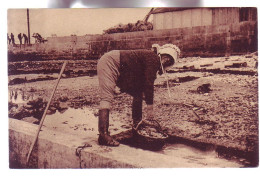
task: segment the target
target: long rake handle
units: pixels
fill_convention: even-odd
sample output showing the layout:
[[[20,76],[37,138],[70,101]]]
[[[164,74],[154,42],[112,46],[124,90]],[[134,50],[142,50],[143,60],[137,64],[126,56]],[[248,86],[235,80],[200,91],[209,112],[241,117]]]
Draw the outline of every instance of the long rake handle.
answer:
[[[167,83],[168,95],[171,100],[172,95],[171,97],[171,91],[170,90],[168,76],[165,76],[166,81]],[[164,74],[166,75],[166,71],[164,69],[162,64],[161,55],[159,55],[160,59],[161,67]],[[193,113],[197,118],[198,119],[200,120],[201,119],[197,113],[193,110],[191,108],[191,110]],[[187,104],[183,104],[183,105],[189,107],[193,107],[191,105]],[[139,125],[141,123],[140,121]],[[138,128],[137,126],[136,130]]]
[[[27,156],[27,158],[26,165],[28,166],[29,161],[32,151],[37,140],[39,135],[39,133],[43,124],[44,120],[46,115],[51,102],[56,90],[60,80],[63,72],[67,64],[67,61],[65,61],[60,72],[58,79],[54,88],[52,92],[51,96],[45,109],[44,113],[42,117],[38,128],[37,133],[32,144],[31,145],[29,152]]]
[[[162,70],[166,80],[168,93],[169,97],[170,98],[171,98],[171,94],[169,85],[168,76],[166,73],[166,71],[164,69],[161,58],[161,56],[159,53],[160,62]],[[167,76],[166,77],[166,75],[167,75]]]

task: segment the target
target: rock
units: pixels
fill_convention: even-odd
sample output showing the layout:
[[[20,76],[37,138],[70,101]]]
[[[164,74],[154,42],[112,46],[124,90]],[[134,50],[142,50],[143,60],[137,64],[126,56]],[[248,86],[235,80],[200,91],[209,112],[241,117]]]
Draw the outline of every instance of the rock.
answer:
[[[67,109],[68,109],[68,104],[64,102],[60,102],[62,103],[59,103],[58,110]]]
[[[68,97],[67,96],[63,96],[59,98],[59,101],[64,102],[68,101]]]
[[[31,123],[36,124],[40,121],[39,120],[33,117],[26,117],[20,120]]]
[[[28,117],[32,115],[32,111],[26,109],[26,107],[25,109],[23,105],[18,105],[17,109],[16,107],[12,107],[9,111],[9,117],[17,119],[21,119],[25,117]]]
[[[25,108],[29,110],[33,110],[34,109],[32,105],[25,104],[24,107]]]
[[[94,116],[97,116],[95,117],[99,116],[99,110],[97,109],[96,108],[93,112]]]
[[[8,102],[8,106],[9,110],[14,107],[17,108],[18,106],[19,105],[11,102]]]
[[[43,98],[39,98],[41,97],[38,98],[34,100],[29,101],[27,104],[30,105],[35,109],[44,108],[44,107],[46,104],[47,103],[43,101]]]
[[[47,112],[48,115],[51,115],[57,112],[55,111],[58,110],[54,107],[49,107],[48,111]]]
[[[13,118],[17,118],[15,117],[17,110],[17,108],[15,107],[13,107],[9,109],[9,117]]]
[[[64,102],[60,102],[58,106],[57,105],[57,109],[60,113],[64,113],[68,108],[68,104]]]
[[[209,83],[205,84],[204,84],[198,87],[197,90],[198,93],[208,93],[212,90],[210,88],[211,84]]]
[[[64,109],[58,111],[61,113],[64,113],[68,108]]]

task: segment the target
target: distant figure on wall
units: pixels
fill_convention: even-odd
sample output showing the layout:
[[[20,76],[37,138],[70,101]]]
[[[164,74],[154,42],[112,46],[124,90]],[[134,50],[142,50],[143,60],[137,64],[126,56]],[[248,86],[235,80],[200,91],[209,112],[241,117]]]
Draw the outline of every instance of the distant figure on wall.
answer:
[[[23,34],[24,42],[24,44],[28,44],[28,38],[26,34]]]
[[[21,32],[20,34],[19,32],[18,37],[20,44],[20,48],[22,44],[22,37],[23,39]]]
[[[13,45],[15,45],[15,41],[13,33],[11,33],[11,41]]]
[[[11,44],[11,39],[8,34],[7,32],[7,44]]]
[[[47,41],[47,40],[42,37],[39,33],[33,33],[32,37],[36,38],[35,39],[35,43],[43,43]]]

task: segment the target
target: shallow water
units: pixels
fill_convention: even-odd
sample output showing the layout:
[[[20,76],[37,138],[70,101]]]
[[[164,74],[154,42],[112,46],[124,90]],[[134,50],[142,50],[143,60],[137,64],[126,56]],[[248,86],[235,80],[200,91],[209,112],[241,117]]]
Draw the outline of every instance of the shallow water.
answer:
[[[217,152],[213,149],[209,150],[201,150],[197,148],[183,144],[179,144],[177,143],[175,144],[166,144],[162,150],[157,153],[160,153],[169,156],[169,159],[179,159],[182,161],[195,164],[194,165],[194,167],[220,167],[218,168],[227,167],[244,167],[244,165],[234,160],[230,160],[223,158],[219,157]]]
[[[97,127],[98,129],[98,122],[97,117],[93,115],[93,110],[92,110],[88,108],[76,109],[72,108],[68,108],[65,112],[61,113],[57,111],[53,114],[51,115],[47,115],[44,121],[44,122],[43,126],[51,129],[55,129],[57,131],[82,136],[86,135],[88,137],[97,137],[98,132]]]
[[[24,91],[20,90],[9,90],[8,93],[9,96],[8,101],[16,104],[20,104],[28,102],[29,100],[33,100],[34,98],[34,94],[32,93],[27,93],[27,95]]]

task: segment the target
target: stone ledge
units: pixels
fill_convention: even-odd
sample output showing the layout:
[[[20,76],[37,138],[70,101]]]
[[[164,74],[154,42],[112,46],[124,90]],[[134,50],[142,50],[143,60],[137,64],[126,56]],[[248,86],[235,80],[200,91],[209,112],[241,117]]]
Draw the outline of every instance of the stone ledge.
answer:
[[[96,143],[97,138],[83,138],[79,136],[58,132],[47,128],[43,128],[39,135],[38,142],[35,146],[36,147],[32,153],[30,167],[28,168],[161,168],[184,167],[202,167],[198,165],[195,165],[180,157],[176,157],[173,159],[166,155],[127,146],[122,144],[118,147],[112,147],[100,146]],[[14,119],[9,119],[9,148],[10,168],[26,168],[26,156],[29,150],[29,148],[36,133],[38,125],[28,123]],[[87,143],[92,145],[92,147],[87,147],[81,150],[80,157],[76,155],[76,149],[80,146],[82,146]]]

